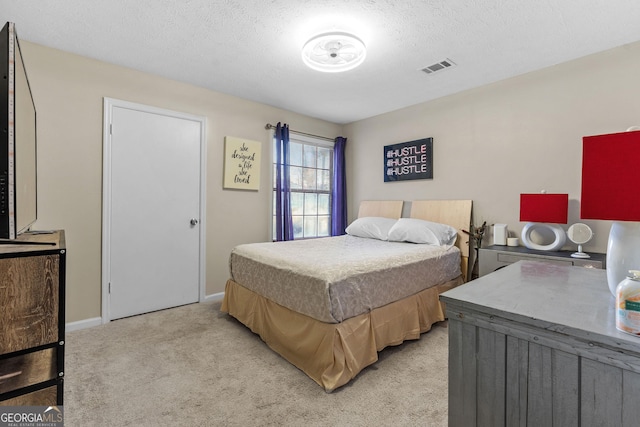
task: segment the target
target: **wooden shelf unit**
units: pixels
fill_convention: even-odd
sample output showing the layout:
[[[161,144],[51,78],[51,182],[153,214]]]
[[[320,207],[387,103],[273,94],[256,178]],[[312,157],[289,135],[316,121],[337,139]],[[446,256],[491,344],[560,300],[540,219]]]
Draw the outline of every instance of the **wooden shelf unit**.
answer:
[[[0,245],[0,406],[46,406],[63,405],[65,314],[64,316],[66,255],[64,231],[59,230],[48,234],[23,234],[16,240],[16,244]],[[21,241],[47,243],[54,245],[38,245],[20,244]]]

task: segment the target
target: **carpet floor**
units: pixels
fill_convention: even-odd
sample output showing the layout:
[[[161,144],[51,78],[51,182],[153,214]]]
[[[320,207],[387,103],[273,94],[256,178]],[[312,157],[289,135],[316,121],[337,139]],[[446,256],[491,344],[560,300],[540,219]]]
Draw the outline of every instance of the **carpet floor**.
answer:
[[[132,426],[435,426],[447,426],[447,322],[442,322],[416,340],[383,350],[375,364],[365,369],[351,382],[329,394],[306,375],[267,347],[260,338],[234,319],[219,311],[220,303],[193,304],[114,321],[102,326],[66,333],[64,403],[65,427]]]

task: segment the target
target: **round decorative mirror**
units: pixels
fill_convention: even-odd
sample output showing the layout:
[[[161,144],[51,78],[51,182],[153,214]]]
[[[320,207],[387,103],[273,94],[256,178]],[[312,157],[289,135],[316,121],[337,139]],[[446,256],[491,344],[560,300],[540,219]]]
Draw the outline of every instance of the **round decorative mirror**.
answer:
[[[582,245],[588,242],[592,239],[593,235],[591,228],[587,225],[583,223],[578,223],[571,225],[567,231],[567,236],[573,243],[578,244],[578,251],[572,254],[571,256],[577,258],[590,258],[590,256],[582,251]]]

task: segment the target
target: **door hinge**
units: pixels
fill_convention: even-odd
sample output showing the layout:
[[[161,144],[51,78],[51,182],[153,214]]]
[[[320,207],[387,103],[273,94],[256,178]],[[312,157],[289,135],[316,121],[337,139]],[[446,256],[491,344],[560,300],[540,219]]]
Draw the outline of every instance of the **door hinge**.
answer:
[[[108,292],[110,295],[111,291],[111,283],[109,283],[108,286]]]
[[[109,129],[109,134],[112,135],[112,125],[110,122]]]

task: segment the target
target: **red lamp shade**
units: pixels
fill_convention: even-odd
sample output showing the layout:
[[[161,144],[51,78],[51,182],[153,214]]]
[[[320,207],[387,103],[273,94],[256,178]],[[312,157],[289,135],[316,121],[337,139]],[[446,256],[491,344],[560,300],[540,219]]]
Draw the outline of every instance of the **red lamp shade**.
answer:
[[[582,189],[581,200],[581,218],[620,221],[640,221],[640,198],[638,192],[640,185],[640,131],[634,131],[583,137]]]
[[[520,194],[520,222],[534,222],[547,223],[566,224],[568,221],[568,194],[552,194],[539,193],[535,194]]]

